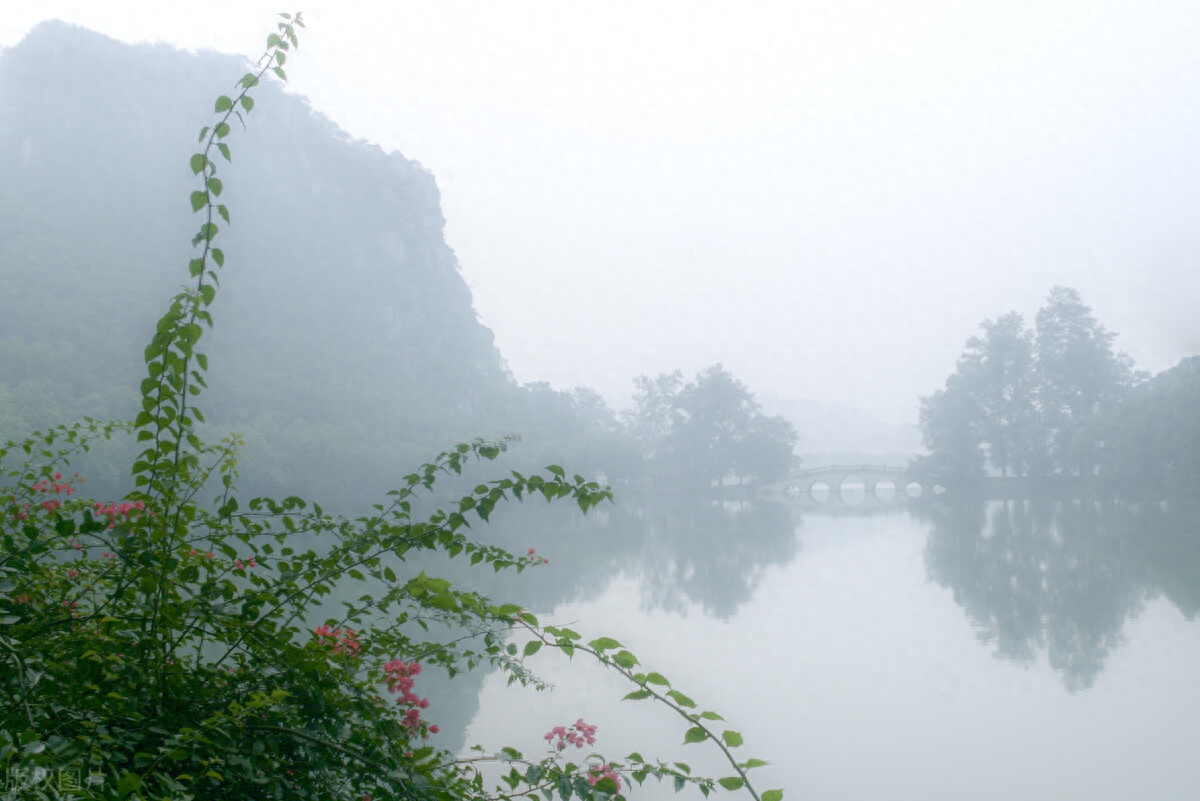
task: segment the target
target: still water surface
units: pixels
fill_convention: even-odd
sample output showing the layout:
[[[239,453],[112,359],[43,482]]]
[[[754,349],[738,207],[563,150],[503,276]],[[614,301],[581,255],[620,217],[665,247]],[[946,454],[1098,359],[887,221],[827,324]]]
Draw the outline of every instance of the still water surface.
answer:
[[[696,503],[652,508],[621,505],[537,542],[552,561],[539,578],[544,594],[524,601],[546,623],[569,624],[587,636],[613,635],[641,659],[746,737],[738,756],[764,758],[773,764],[752,773],[759,790],[784,787],[785,798],[850,801],[882,799],[1195,799],[1200,789],[1200,516],[1177,507],[1069,501],[969,502],[869,510],[802,511],[785,505]],[[485,677],[463,741],[544,753],[543,733],[580,717],[599,726],[597,749],[613,757],[633,751],[685,761],[718,777],[729,773],[712,744],[681,746],[683,722],[662,705],[618,700],[632,688],[586,660],[543,651],[528,663],[556,689],[541,694],[508,685],[499,673]],[[652,780],[627,794],[632,798],[675,798]]]

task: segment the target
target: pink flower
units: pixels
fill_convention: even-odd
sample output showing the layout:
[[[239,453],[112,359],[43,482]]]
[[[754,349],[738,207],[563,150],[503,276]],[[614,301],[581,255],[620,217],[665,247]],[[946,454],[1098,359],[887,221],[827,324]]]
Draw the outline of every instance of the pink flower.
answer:
[[[545,735],[544,739],[551,743],[552,747],[559,751],[564,749],[569,745],[573,745],[578,749],[582,749],[585,745],[591,745],[595,743],[595,734],[597,727],[586,723],[581,718],[569,727],[557,726]]]
[[[614,780],[618,791],[621,789],[621,782],[619,776],[615,773],[610,764],[605,764],[591,767],[587,779],[590,785],[595,786],[602,778],[610,778]]]
[[[425,726],[425,733],[421,736],[426,736],[430,733],[436,733],[440,730],[436,725],[426,726],[426,722],[421,717],[420,710],[428,708],[429,700],[418,696],[412,691],[414,681],[412,677],[420,673],[421,667],[417,661],[407,662],[395,659],[383,664],[383,670],[389,692],[401,694],[396,702],[398,706],[407,707],[401,718],[401,724],[409,731],[410,735],[420,733],[423,726]]]

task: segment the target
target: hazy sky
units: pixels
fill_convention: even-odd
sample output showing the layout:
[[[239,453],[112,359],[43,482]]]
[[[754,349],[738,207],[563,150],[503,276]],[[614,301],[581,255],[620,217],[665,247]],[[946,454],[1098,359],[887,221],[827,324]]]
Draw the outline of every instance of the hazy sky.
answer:
[[[288,65],[293,88],[348,131],[429,166],[441,185],[448,234],[481,313],[518,380],[593,385],[614,400],[630,393],[632,376],[721,362],[761,396],[845,401],[897,423],[915,420],[916,398],[939,386],[980,321],[1016,308],[1030,319],[1054,283],[1074,286],[1142,368],[1159,371],[1200,348],[1200,2],[960,2],[666,2],[340,2],[309,3],[300,51]],[[40,19],[58,17],[127,41],[162,41],[256,55],[280,8],[276,0],[196,3],[41,0],[8,4],[0,20],[0,45],[14,45]]]

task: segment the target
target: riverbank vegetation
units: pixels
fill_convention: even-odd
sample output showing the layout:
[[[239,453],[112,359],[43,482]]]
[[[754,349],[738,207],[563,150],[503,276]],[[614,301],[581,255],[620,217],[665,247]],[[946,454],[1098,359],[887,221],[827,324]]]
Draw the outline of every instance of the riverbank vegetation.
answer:
[[[523,797],[607,799],[651,778],[702,792],[745,789],[758,801],[780,801],[782,791],[755,792],[747,773],[764,762],[734,757],[744,738],[609,636],[587,640],[571,628],[546,625],[517,604],[502,604],[411,567],[411,559],[428,551],[494,572],[534,570],[545,562],[532,551],[520,554],[469,537],[470,523],[485,523],[499,505],[527,499],[570,502],[584,513],[612,500],[611,490],[554,465],[479,483],[449,506],[424,514],[417,507],[444,478],[460,475],[469,463],[501,458],[510,442],[477,440],[454,447],[406,475],[363,516],[342,517],[294,494],[276,499],[241,492],[244,438],[236,433],[213,443],[198,401],[208,396],[209,354],[200,347],[214,328],[226,230],[238,209],[225,203],[231,134],[259,104],[256,97],[270,75],[286,80],[285,65],[298,44],[299,15],[284,15],[260,62],[215,102],[215,119],[200,131],[201,149],[187,161],[195,182],[189,205],[202,221],[195,231],[186,287],[173,296],[143,349],[134,420],[56,425],[0,446],[0,759],[6,782],[0,798],[191,799],[489,799]],[[439,732],[436,706],[421,692],[423,671],[433,666],[452,677],[483,666],[506,671],[513,682],[541,686],[527,660],[543,648],[596,660],[632,684],[627,700],[656,700],[680,718],[684,743],[711,743],[728,759],[730,775],[717,779],[695,776],[685,763],[650,760],[635,752],[614,760],[593,749],[600,735],[582,719],[550,729],[545,754],[527,756],[507,747],[466,756],[435,747],[428,739]],[[119,440],[134,450],[125,466],[134,488],[119,499],[83,496],[90,488],[74,462]],[[291,227],[282,224],[261,247],[289,239]],[[484,764],[502,765],[494,789],[484,779]],[[231,250],[231,285],[245,272]],[[302,380],[315,388],[324,379],[308,374]],[[127,450],[109,456],[118,465]]]

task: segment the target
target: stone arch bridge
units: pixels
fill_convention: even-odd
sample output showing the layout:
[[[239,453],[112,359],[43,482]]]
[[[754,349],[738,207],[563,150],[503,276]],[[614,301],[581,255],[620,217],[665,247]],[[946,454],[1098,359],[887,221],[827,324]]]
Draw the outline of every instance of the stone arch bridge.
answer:
[[[845,489],[850,486],[862,486],[864,493],[863,503],[869,505],[884,503],[899,503],[920,495],[926,489],[920,481],[910,477],[904,467],[875,464],[828,465],[796,471],[786,478],[760,487],[759,496],[769,499],[786,500],[807,504],[845,503]]]

